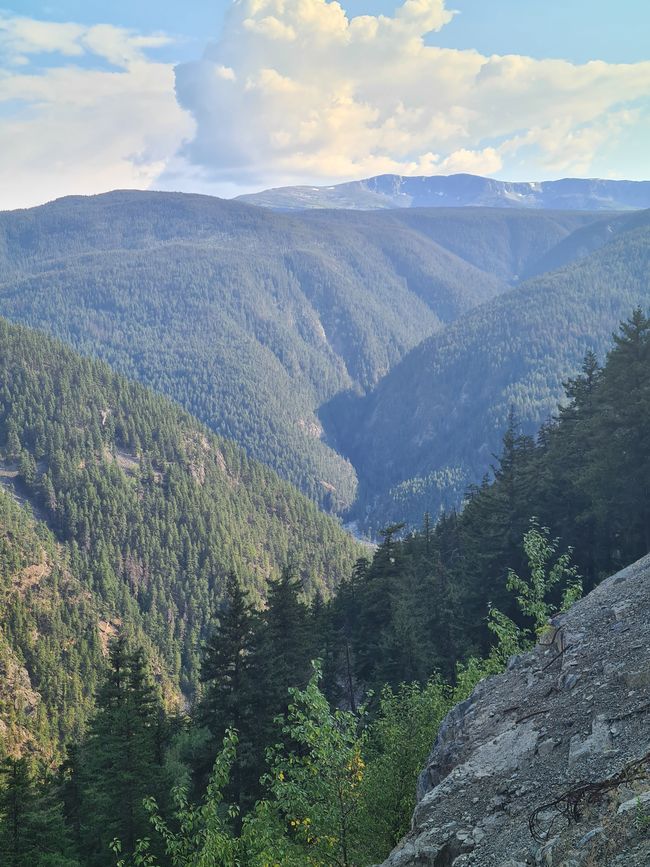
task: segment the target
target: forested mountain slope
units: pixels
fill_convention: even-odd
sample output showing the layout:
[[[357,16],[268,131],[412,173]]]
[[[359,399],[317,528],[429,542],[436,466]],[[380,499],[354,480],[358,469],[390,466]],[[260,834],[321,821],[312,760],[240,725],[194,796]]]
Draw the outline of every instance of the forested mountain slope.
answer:
[[[637,182],[622,180],[567,178],[555,181],[529,182],[509,182],[468,174],[407,177],[389,174],[325,187],[296,186],[271,189],[238,197],[243,201],[281,210],[295,210],[312,208],[379,209],[422,207],[471,207],[482,206],[508,208],[618,210],[646,208],[650,206],[650,181]]]
[[[525,651],[553,613],[650,548],[650,397],[650,320],[638,309],[620,328],[602,369],[591,354],[568,387],[557,421],[542,428],[535,440],[509,426],[492,480],[474,489],[464,509],[403,537],[388,528],[371,560],[359,559],[328,601],[317,596],[308,608],[301,599],[301,586],[286,572],[269,583],[266,608],[256,612],[236,578],[230,578],[202,654],[203,692],[189,717],[170,714],[150,669],[164,687],[172,670],[146,620],[128,610],[132,590],[142,600],[156,567],[135,572],[133,557],[118,606],[109,602],[113,582],[105,565],[93,571],[93,546],[99,540],[111,561],[117,513],[129,524],[141,521],[125,493],[129,480],[147,514],[146,529],[158,538],[174,536],[167,514],[194,515],[182,472],[216,496],[205,445],[175,452],[173,433],[187,416],[161,399],[116,377],[99,362],[77,361],[77,377],[71,375],[73,353],[20,327],[2,325],[0,340],[19,361],[1,368],[29,399],[12,401],[3,389],[3,477],[18,498],[27,496],[58,528],[76,503],[81,520],[100,502],[107,516],[107,530],[89,522],[74,541],[59,543],[5,495],[0,495],[0,584],[3,604],[0,697],[0,858],[15,864],[51,863],[68,867],[112,867],[117,838],[124,858],[155,864],[222,862],[224,850],[248,865],[330,863],[334,851],[342,865],[378,863],[408,830],[417,774],[437,733],[437,747],[420,782],[419,794],[444,787],[421,801],[412,832],[394,864],[465,852],[509,854],[525,842],[523,816],[550,800],[549,780],[559,780],[566,790],[589,770],[599,782],[646,759],[647,679],[636,645],[645,646],[646,565],[619,575],[541,634],[551,643],[514,659],[489,702],[487,675],[502,671],[509,654]],[[625,851],[616,827],[630,831],[642,865],[648,849],[634,795],[620,791],[638,820],[620,825],[605,801],[585,821],[607,821],[607,837],[574,827],[552,844],[554,853],[604,844],[607,857]],[[58,773],[55,755],[35,750],[57,731],[75,738]],[[164,586],[177,605],[202,583],[193,575],[184,583]],[[97,700],[85,730],[81,725],[94,680]],[[69,463],[54,450],[64,430],[70,445]],[[442,723],[445,712],[479,683],[478,690]],[[322,679],[310,676],[310,659],[322,658]],[[104,666],[99,658],[111,628],[115,635]],[[111,483],[94,489],[83,482],[105,476]],[[150,460],[133,460],[136,439]],[[596,707],[593,688],[608,686]],[[106,609],[126,612],[107,622]],[[467,787],[477,790],[467,811]],[[352,710],[332,710],[327,699]],[[499,817],[516,818],[514,830]],[[167,406],[168,420],[155,412]]]
[[[441,326],[494,296],[577,229],[601,219],[602,215],[474,211],[306,214],[290,216],[208,197],[167,193],[117,192],[100,196],[65,198],[39,208],[0,214],[0,313],[57,335],[84,353],[101,356],[119,371],[176,399],[214,430],[242,444],[249,455],[268,464],[326,508],[343,510],[354,498],[356,480],[353,468],[324,441],[316,409],[341,391],[371,388],[406,352]]]
[[[562,394],[562,381],[576,371],[587,349],[603,352],[618,321],[635,305],[646,307],[650,300],[650,212],[642,212],[632,225],[595,253],[563,269],[535,278],[471,313],[425,341],[405,357],[366,398],[333,406],[327,416],[342,451],[353,461],[362,483],[357,512],[359,519],[375,527],[393,519],[419,522],[424,511],[457,504],[469,482],[477,482],[492,462],[512,406],[527,432],[535,430],[554,410]]]
[[[165,681],[191,695],[197,683],[200,640],[222,594],[226,577],[233,572],[256,600],[264,598],[268,579],[290,565],[308,597],[318,590],[327,594],[350,569],[360,550],[336,521],[323,515],[314,504],[267,468],[249,459],[241,448],[208,432],[201,424],[166,399],[113,373],[103,362],[83,358],[45,335],[0,320],[0,482],[33,504],[38,517],[46,520],[65,549],[66,567],[92,596],[109,633],[122,623],[144,636]]]
[[[99,612],[95,597],[71,571],[68,558],[49,530],[20,506],[4,488],[0,487],[0,744],[5,753],[41,751],[50,759],[65,738],[78,738],[91,706],[102,656]]]
[[[610,231],[618,231],[619,222],[632,219],[637,215],[604,214],[590,211],[533,211],[522,209],[502,209],[485,207],[469,209],[447,207],[443,208],[417,208],[378,212],[332,211],[306,211],[299,216],[305,224],[323,231],[330,227],[338,225],[350,231],[353,227],[361,227],[380,238],[386,231],[397,232],[399,237],[405,228],[422,236],[480,270],[509,283],[515,283],[540,269],[540,258],[553,255],[555,249],[566,247],[565,262],[572,261],[584,253],[577,244],[572,256],[571,239],[582,232],[604,233],[608,225],[613,227]],[[402,252],[405,257],[411,256],[413,251],[407,248]]]

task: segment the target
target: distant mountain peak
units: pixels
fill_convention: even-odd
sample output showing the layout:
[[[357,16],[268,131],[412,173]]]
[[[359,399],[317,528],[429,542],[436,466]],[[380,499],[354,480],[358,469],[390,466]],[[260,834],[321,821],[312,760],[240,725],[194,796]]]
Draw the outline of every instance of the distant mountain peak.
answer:
[[[510,182],[464,173],[460,174],[410,177],[388,174],[330,186],[294,186],[277,188],[238,197],[240,201],[277,210],[300,210],[321,208],[365,210],[424,207],[485,207],[578,210],[630,210],[650,208],[650,181],[641,181],[571,178],[537,182]]]

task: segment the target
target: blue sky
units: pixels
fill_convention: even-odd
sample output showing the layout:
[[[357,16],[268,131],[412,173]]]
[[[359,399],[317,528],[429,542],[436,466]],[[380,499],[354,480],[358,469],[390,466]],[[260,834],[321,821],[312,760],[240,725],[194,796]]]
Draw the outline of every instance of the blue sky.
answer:
[[[650,5],[646,0],[623,0],[615,5],[605,0],[456,0],[449,5],[460,13],[435,40],[441,46],[460,49],[471,47],[485,54],[525,54],[536,58],[557,57],[580,63],[595,59],[613,62],[630,62],[649,59]],[[58,21],[78,21],[89,25],[100,21],[143,31],[160,30],[186,37],[187,41],[164,53],[172,60],[190,60],[202,47],[208,33],[212,39],[219,36],[228,4],[222,0],[190,0],[182,3],[151,0],[117,0],[101,3],[90,0],[63,0],[59,2],[43,3],[26,0],[3,8],[22,14]],[[343,4],[350,15],[391,13],[397,4],[380,0],[352,0]]]
[[[0,208],[35,204],[66,193],[91,193],[120,186],[193,190],[225,195],[286,183],[327,183],[389,171],[406,174],[466,171],[523,181],[565,176],[650,177],[647,143],[650,139],[650,4],[644,0],[563,0],[403,0],[402,4],[353,0],[339,6],[326,0],[189,0],[185,2],[58,0],[48,3],[15,0],[0,11]]]

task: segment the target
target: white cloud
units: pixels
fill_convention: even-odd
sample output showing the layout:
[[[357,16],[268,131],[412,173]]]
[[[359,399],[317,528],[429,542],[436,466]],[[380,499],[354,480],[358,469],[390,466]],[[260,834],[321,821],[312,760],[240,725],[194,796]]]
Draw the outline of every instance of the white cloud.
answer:
[[[630,164],[647,173],[647,132],[650,127],[650,63],[612,64],[596,61],[580,65],[553,59],[539,60],[521,56],[485,56],[476,51],[443,49],[435,45],[435,34],[454,17],[444,0],[407,0],[391,15],[349,17],[336,0],[233,0],[219,41],[207,47],[202,60],[173,67],[155,59],[154,50],[171,42],[165,33],[141,34],[107,24],[54,23],[0,13],[0,209],[30,205],[68,194],[82,194],[123,187],[182,189],[230,195],[262,187],[301,182],[330,182],[384,173],[421,174],[464,172],[528,179],[574,174],[621,175],[620,166]]]
[[[144,36],[109,25],[85,26],[0,17],[0,46],[3,62],[0,73],[0,209],[27,206],[70,194],[88,194],[121,187],[148,187],[164,170],[185,137],[191,133],[192,122],[175,101],[173,66],[150,59],[147,52],[170,41],[165,35]],[[37,69],[24,62],[37,55],[41,61]],[[51,53],[57,62],[47,65]]]
[[[385,15],[348,17],[339,3],[322,0],[235,0],[230,9],[220,41],[207,47],[202,60],[177,66],[176,87],[179,103],[195,117],[197,133],[181,152],[185,162],[207,182],[249,185],[354,178],[388,171],[406,174],[463,171],[490,174],[514,169],[524,156],[530,173],[588,173],[601,145],[649,113],[650,63],[612,64],[597,61],[579,65],[564,61],[516,56],[485,56],[472,50],[439,49],[432,34],[450,21],[453,14],[442,0],[406,0],[391,18]]]
[[[69,57],[82,55],[84,51],[80,43],[84,30],[82,26],[72,23],[60,23],[39,21],[24,17],[10,17],[2,16],[0,20],[0,50],[5,63],[25,63],[30,55],[57,52]]]

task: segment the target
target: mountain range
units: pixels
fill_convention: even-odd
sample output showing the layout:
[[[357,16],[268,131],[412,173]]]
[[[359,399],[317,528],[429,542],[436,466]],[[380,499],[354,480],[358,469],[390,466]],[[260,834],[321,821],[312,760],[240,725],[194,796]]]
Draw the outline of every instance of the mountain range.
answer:
[[[84,354],[102,358],[121,373],[171,397],[218,434],[238,443],[252,459],[265,463],[327,511],[342,515],[373,535],[389,520],[418,524],[424,512],[459,506],[467,488],[489,470],[512,408],[530,434],[555,411],[564,380],[576,371],[586,350],[603,351],[616,324],[636,305],[648,305],[649,211],[614,213],[488,208],[411,208],[371,212],[315,210],[289,214],[203,196],[122,191],[93,197],[69,197],[39,208],[0,214],[0,314],[53,334]]]
[[[287,186],[239,196],[241,201],[278,210],[329,209],[358,209],[365,210],[426,207],[483,207],[588,210],[620,210],[650,208],[650,181],[569,178],[552,181],[530,182],[509,182],[468,174],[461,174],[411,177],[388,174],[330,186]]]
[[[69,197],[39,208],[0,214],[0,314],[52,333],[83,353],[101,357],[121,373],[171,397],[221,435],[239,442],[252,458],[263,461],[329,511],[344,512],[355,501],[356,471],[325,438],[317,410],[343,392],[365,393],[422,340],[508,289],[524,275],[538,272],[541,259],[563,246],[564,257],[582,253],[566,247],[574,233],[600,224],[603,214],[485,210],[416,210],[374,213],[337,212],[284,215],[240,203],[200,196],[165,193],[117,192],[93,197]]]
[[[421,795],[456,765],[458,743],[496,755],[492,717],[514,712],[509,695],[481,706],[489,725],[475,737],[466,727],[487,680],[517,650],[505,676],[517,703],[538,677],[557,679],[550,666],[574,666],[576,646],[587,650],[587,681],[570,672],[561,678],[559,713],[580,711],[579,728],[563,717],[556,736],[503,747],[517,763],[541,757],[529,807],[542,803],[540,782],[559,777],[568,760],[606,752],[603,774],[622,767],[593,717],[592,675],[602,676],[602,630],[625,644],[630,615],[644,609],[619,574],[610,585],[622,590],[543,631],[539,657],[521,652],[556,609],[649,549],[650,512],[647,507],[650,321],[637,307],[649,306],[650,211],[619,214],[470,208],[280,214],[238,203],[169,194],[118,193],[1,215],[0,310],[20,322],[0,321],[0,861],[110,867],[116,854],[167,865],[170,846],[213,863],[224,850],[246,853],[246,864],[300,864],[341,851],[340,864],[378,864],[408,829],[416,777],[437,732],[438,745],[420,781]],[[490,786],[467,832],[437,835],[421,818],[433,798],[420,801],[411,835],[392,859],[485,850],[512,853],[513,834],[498,838]],[[643,721],[635,697],[648,679],[634,669],[625,684],[611,665],[611,712],[632,719],[631,745]],[[350,474],[350,495],[310,470],[309,455],[325,455]],[[382,542],[371,553],[323,510],[345,515]],[[310,452],[290,432],[306,430],[318,451]],[[494,472],[454,510],[494,461]],[[229,422],[239,442],[214,432]],[[558,419],[536,431],[564,398]],[[367,699],[367,727],[354,708]],[[565,841],[580,851],[588,834]],[[287,478],[252,456],[257,450]]]
[[[603,236],[599,227],[577,232],[580,248],[602,245],[589,255],[559,269],[531,278],[422,342],[386,375],[375,389],[362,398],[344,398],[329,414],[331,435],[355,466],[361,483],[354,516],[376,528],[390,521],[403,520],[418,524],[424,512],[456,507],[470,484],[479,482],[500,450],[500,441],[513,409],[523,431],[532,435],[555,413],[563,392],[562,382],[577,371],[587,350],[602,358],[617,322],[636,306],[646,309],[650,304],[650,211],[646,211],[617,219]]]

